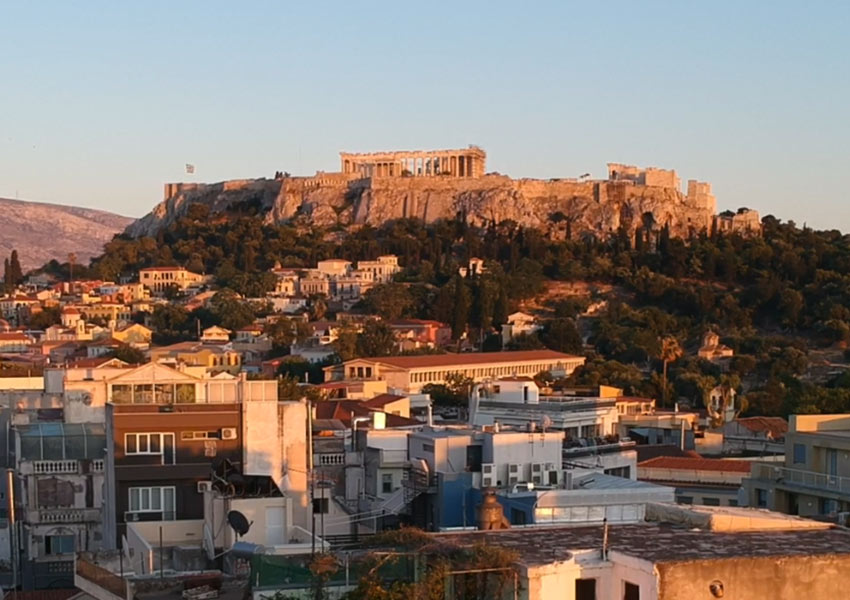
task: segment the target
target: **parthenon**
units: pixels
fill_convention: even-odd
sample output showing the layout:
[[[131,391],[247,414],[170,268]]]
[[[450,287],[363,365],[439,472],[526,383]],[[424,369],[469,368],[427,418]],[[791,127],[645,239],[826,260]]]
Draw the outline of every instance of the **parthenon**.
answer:
[[[426,151],[405,151],[362,153],[340,153],[342,173],[358,173],[365,177],[439,176],[462,177],[474,178],[483,176],[485,172],[486,152],[479,147],[471,145],[466,149]]]

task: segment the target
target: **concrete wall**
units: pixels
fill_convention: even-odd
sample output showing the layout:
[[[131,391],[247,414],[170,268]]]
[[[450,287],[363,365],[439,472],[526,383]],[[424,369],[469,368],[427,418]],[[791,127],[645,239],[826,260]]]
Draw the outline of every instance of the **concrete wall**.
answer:
[[[0,390],[32,390],[39,391],[44,389],[44,379],[41,375],[34,377],[0,377]]]
[[[308,453],[307,436],[308,410],[306,402],[278,402],[279,419],[282,443],[281,447],[282,455],[282,462],[285,472],[282,488],[285,494],[293,499],[292,510],[292,525],[308,529],[310,511],[308,507]]]
[[[618,600],[622,598],[626,581],[640,586],[640,600],[658,600],[655,577],[652,563],[611,551],[608,561],[601,561],[600,550],[594,549],[576,552],[573,559],[527,569],[522,586],[526,591],[524,596],[530,600],[575,600],[576,579],[596,579],[596,598],[603,600]],[[682,599],[701,598],[697,596],[681,596]]]
[[[722,583],[724,600],[749,600],[757,598],[768,598],[772,600],[786,600],[840,598],[847,597],[846,574],[850,568],[850,556],[844,555],[828,556],[762,557],[742,557],[731,559],[673,562],[656,564],[659,577],[659,587],[658,600],[669,600],[715,598],[708,588],[715,581]]]

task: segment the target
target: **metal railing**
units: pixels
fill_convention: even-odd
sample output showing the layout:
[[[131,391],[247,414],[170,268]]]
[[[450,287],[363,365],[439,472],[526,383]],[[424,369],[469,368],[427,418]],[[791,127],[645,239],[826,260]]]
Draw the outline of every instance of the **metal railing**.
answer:
[[[770,480],[778,484],[790,485],[828,491],[835,493],[850,494],[850,477],[844,477],[817,472],[767,464],[754,464],[751,471],[753,479]]]

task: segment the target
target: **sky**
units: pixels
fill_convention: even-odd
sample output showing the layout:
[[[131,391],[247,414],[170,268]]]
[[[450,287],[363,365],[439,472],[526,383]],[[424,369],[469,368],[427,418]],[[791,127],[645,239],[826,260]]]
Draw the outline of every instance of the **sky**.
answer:
[[[339,169],[338,151],[453,148],[476,144],[488,151],[488,169],[517,177],[605,177],[607,161],[676,169],[681,178],[711,182],[720,210],[745,206],[811,227],[850,230],[850,37],[850,2],[605,2],[464,0],[460,2],[241,2],[193,1],[95,2],[0,0],[0,196],[98,208],[134,217],[142,216],[161,200],[163,183],[271,176],[278,170],[305,175]],[[185,174],[185,163],[196,165],[195,175]]]

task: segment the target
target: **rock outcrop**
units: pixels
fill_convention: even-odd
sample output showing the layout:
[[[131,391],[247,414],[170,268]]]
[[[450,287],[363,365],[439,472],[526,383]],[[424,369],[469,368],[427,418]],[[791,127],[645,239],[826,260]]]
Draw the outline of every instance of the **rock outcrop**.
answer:
[[[631,232],[648,225],[656,229],[668,224],[673,235],[685,236],[711,227],[714,216],[711,208],[692,201],[678,190],[670,187],[642,185],[629,181],[599,180],[548,180],[516,179],[494,174],[471,178],[457,178],[446,176],[420,177],[376,177],[364,179],[352,174],[320,173],[313,177],[293,177],[232,181],[210,184],[167,184],[165,199],[148,215],[128,227],[127,233],[133,236],[153,235],[185,214],[191,204],[205,204],[215,213],[232,210],[242,203],[258,203],[270,223],[282,223],[301,216],[320,226],[368,224],[377,225],[398,218],[418,218],[428,222],[461,215],[476,226],[511,220],[521,225],[562,234],[568,229],[573,237],[589,234],[605,237],[623,226]]]
[[[69,253],[75,253],[79,262],[84,264],[92,257],[102,253],[104,244],[130,224],[133,219],[98,210],[75,207],[0,198],[0,257],[9,256],[12,249],[17,249],[23,270],[39,267],[52,259],[66,262]]]

